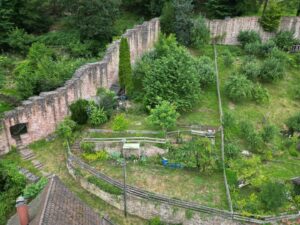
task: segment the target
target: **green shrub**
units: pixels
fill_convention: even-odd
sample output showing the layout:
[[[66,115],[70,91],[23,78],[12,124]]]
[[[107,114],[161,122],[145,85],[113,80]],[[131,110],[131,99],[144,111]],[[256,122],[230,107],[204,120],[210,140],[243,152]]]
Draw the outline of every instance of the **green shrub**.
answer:
[[[298,157],[298,152],[294,149],[290,149],[289,152],[290,155],[294,157]]]
[[[86,100],[80,99],[70,105],[71,117],[72,120],[76,122],[80,125],[86,124],[88,120],[88,114],[87,109],[88,111],[89,102]]]
[[[265,57],[272,53],[273,50],[276,49],[276,45],[274,41],[270,40],[266,42],[259,45],[259,50],[258,55],[262,57]]]
[[[109,119],[112,116],[113,112],[116,108],[118,103],[117,104],[117,100],[115,92],[111,91],[107,89],[101,88],[100,87],[97,91],[97,95],[100,99],[99,100],[99,106],[104,109]]]
[[[300,99],[300,86],[298,87],[294,90],[294,99],[299,101]]]
[[[101,189],[102,190],[108,193],[115,195],[122,195],[123,191],[120,189],[100,179],[94,176],[91,176],[87,178],[88,182],[89,182],[95,185]]]
[[[186,209],[185,214],[186,219],[192,219],[192,218],[194,214],[195,213],[191,210],[187,210]]]
[[[226,129],[227,128],[235,127],[236,123],[236,120],[232,113],[228,112],[225,112],[224,114],[223,121],[223,125]]]
[[[75,129],[77,124],[72,120],[68,118],[67,118],[58,124],[58,125],[56,129],[56,134],[60,137],[64,139],[70,139],[74,130]]]
[[[94,144],[96,143],[86,142],[81,142],[80,147],[84,152],[85,153],[94,153],[96,145]]]
[[[232,65],[234,61],[234,59],[230,51],[228,50],[227,50],[223,52],[222,55],[224,65],[229,67],[232,66]]]
[[[225,145],[225,149],[224,149],[226,157],[232,159],[237,158],[240,154],[240,150],[238,146],[232,143],[229,143]]]
[[[285,74],[285,72],[284,63],[278,59],[274,57],[269,57],[264,61],[262,66],[261,68],[261,72],[259,76],[260,79],[265,82],[270,82],[279,80],[283,78]]]
[[[272,211],[276,211],[287,201],[286,190],[284,184],[273,182],[268,182],[261,187],[261,191],[259,195],[261,201],[263,205],[265,210]]]
[[[238,36],[238,40],[241,44],[244,48],[246,44],[255,43],[261,43],[261,38],[259,34],[256,31],[250,30],[246,31],[240,31],[239,35]]]
[[[8,41],[9,46],[15,51],[20,53],[25,54],[28,52],[30,46],[34,40],[34,36],[32,35],[30,35],[23,30],[23,29],[16,28],[12,30],[11,30],[9,34]]]
[[[86,152],[82,154],[83,158],[89,161],[98,161],[107,160],[109,157],[108,153],[104,150],[100,151],[99,151],[92,153],[90,153]]]
[[[252,81],[256,81],[257,80],[259,75],[260,75],[260,67],[259,62],[251,60],[253,61],[248,61],[246,62],[242,65],[240,70],[241,74],[245,75],[248,79]]]
[[[125,90],[128,95],[129,95],[132,93],[133,89],[133,85],[132,74],[130,56],[130,52],[128,42],[126,38],[122,38],[121,41],[120,45],[119,62],[119,83],[122,90]]]
[[[100,108],[92,104],[90,104],[89,109],[89,122],[94,126],[98,126],[104,124],[108,119],[106,113],[105,113],[103,108]]]
[[[259,55],[260,53],[260,49],[261,43],[257,42],[253,42],[255,43],[247,43],[244,47],[245,52],[250,55]]]
[[[161,222],[160,218],[159,217],[155,217],[150,220],[149,221],[149,225],[165,225],[165,223]]]
[[[261,135],[263,139],[263,141],[267,143],[272,141],[275,137],[275,136],[277,133],[277,128],[273,125],[266,125],[265,127],[264,125]]]
[[[227,181],[229,186],[232,187],[236,187],[238,183],[238,179],[237,174],[236,172],[229,169],[226,169]]]
[[[262,140],[261,136],[255,131],[254,126],[250,123],[243,121],[240,124],[241,134],[242,136],[247,142],[250,146],[251,149],[254,150],[258,151],[259,150],[261,146],[263,141]]]
[[[251,99],[252,95],[253,83],[247,79],[244,75],[231,75],[228,79],[225,84],[225,88],[226,94],[231,100],[238,102]]]
[[[207,87],[214,84],[216,80],[215,71],[214,66],[212,61],[209,57],[203,56],[196,61],[197,64],[196,65],[198,71],[200,82],[200,86],[203,88]]]
[[[276,35],[273,39],[277,47],[281,50],[286,51],[290,51],[293,45],[296,44],[296,40],[294,38],[294,34],[292,32],[288,31],[281,31],[276,34]]]
[[[193,23],[193,27],[191,33],[191,38],[192,46],[196,48],[200,48],[202,46],[206,44],[209,44],[210,40],[210,31],[206,24],[205,18],[201,16],[200,16],[194,20]]]
[[[265,31],[272,32],[277,31],[278,27],[279,27],[282,14],[281,15],[281,10],[278,5],[274,2],[272,2],[267,9],[262,17],[261,17],[259,21],[261,25]]]
[[[161,101],[155,108],[151,109],[150,110],[150,115],[148,118],[148,120],[152,125],[160,127],[161,129],[165,131],[175,126],[176,125],[176,121],[179,116],[179,115],[176,111],[176,107],[168,102],[166,101]]]
[[[113,121],[112,128],[115,131],[123,131],[127,129],[128,129],[129,123],[130,122],[126,119],[125,114],[120,114],[116,115]]]
[[[267,90],[268,89],[266,89],[259,84],[255,84],[253,87],[252,92],[252,97],[256,102],[260,104],[264,104],[269,102],[269,94]]]
[[[47,185],[48,181],[45,177],[43,177],[36,183],[27,185],[23,191],[23,194],[26,199],[32,199],[36,197],[44,188]]]
[[[295,114],[296,115],[290,117],[287,121],[286,124],[291,132],[292,132],[292,134],[295,132],[300,132],[300,113],[299,113]]]

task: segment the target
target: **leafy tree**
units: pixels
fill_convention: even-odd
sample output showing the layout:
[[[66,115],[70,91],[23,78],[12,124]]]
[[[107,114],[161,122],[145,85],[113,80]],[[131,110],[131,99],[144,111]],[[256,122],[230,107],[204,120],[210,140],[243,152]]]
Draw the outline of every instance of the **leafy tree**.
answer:
[[[72,136],[72,134],[75,129],[77,124],[72,120],[68,118],[67,118],[58,124],[56,131],[56,134],[60,137],[64,139],[65,139],[69,140]]]
[[[265,31],[272,32],[277,31],[278,27],[279,27],[282,14],[281,10],[277,3],[274,2],[273,1],[265,11],[260,20],[259,19],[261,25]]]
[[[200,82],[200,86],[203,88],[207,87],[215,83],[216,79],[214,66],[212,61],[209,57],[203,56],[196,61],[196,66],[198,71]]]
[[[293,137],[294,132],[300,132],[300,113],[297,113],[297,114],[291,117],[287,120],[286,124],[288,127]]]
[[[90,103],[86,100],[80,99],[70,105],[70,108],[69,106],[71,113],[71,119],[80,125],[86,124],[88,120],[88,115],[87,111],[89,104]]]
[[[123,6],[128,10],[135,9],[136,12],[141,15],[148,17],[153,17],[158,16],[161,14],[163,5],[167,1],[165,0],[123,0]]]
[[[225,154],[227,158],[232,159],[237,158],[240,154],[240,150],[238,146],[232,143],[229,143],[225,145]]]
[[[259,196],[264,206],[265,210],[272,211],[277,211],[280,207],[284,205],[284,204],[287,200],[286,191],[285,185],[277,182],[268,182],[262,186],[260,195]]]
[[[121,41],[120,46],[119,65],[119,81],[121,89],[126,90],[126,93],[131,94],[133,90],[133,84],[131,67],[130,56],[130,52],[128,42],[126,38],[122,38]]]
[[[251,99],[253,86],[252,82],[247,79],[244,75],[231,75],[225,84],[225,90],[228,97],[233,100],[238,102],[240,101],[247,100]]]
[[[144,96],[144,105],[153,108],[158,104],[157,97],[167,101],[173,104],[181,111],[189,111],[198,100],[200,95],[200,82],[195,60],[187,51],[185,48],[178,46],[174,36],[171,36],[167,38],[161,38],[154,53],[155,57],[150,64],[152,70],[145,71],[145,77],[143,82]]]
[[[166,101],[161,101],[155,108],[151,109],[150,110],[150,115],[148,118],[149,122],[153,125],[158,126],[164,130],[165,131],[175,126],[176,122],[177,119],[179,115],[176,111],[176,110],[175,106],[170,103]]]
[[[129,125],[129,121],[126,118],[124,114],[119,114],[117,115],[116,115],[113,121],[112,128],[115,131],[123,131],[127,129]]]
[[[241,44],[243,47],[247,44],[252,43],[261,43],[261,38],[259,34],[255,31],[251,30],[247,30],[245,31],[240,31],[240,32],[237,38],[238,38],[238,40]]]
[[[279,80],[283,78],[285,74],[284,62],[281,61],[281,60],[274,57],[268,57],[263,63],[259,77],[262,81],[266,82],[270,82]]]
[[[71,21],[72,27],[74,27],[80,31],[81,39],[84,40],[97,40],[101,43],[109,42],[114,33],[114,29],[113,27],[114,23],[117,18],[119,12],[120,0],[112,0],[108,1],[98,0],[85,1],[77,0],[66,0],[66,4],[68,5],[67,10],[71,15]]]
[[[208,44],[210,40],[210,31],[206,24],[205,18],[201,16],[200,16],[194,20],[193,23],[193,27],[191,31],[191,42],[193,47],[199,48],[205,44]]]
[[[163,10],[161,21],[162,26],[162,30],[168,34],[173,33],[175,33],[177,38],[179,42],[187,46],[192,44],[191,43],[191,34],[193,26],[192,15],[193,9],[192,0],[173,0],[169,3],[166,3],[166,4]]]
[[[296,43],[296,41],[292,32],[288,31],[281,31],[277,33],[274,39],[273,39],[277,47],[281,50],[286,51],[290,51],[292,46]]]
[[[12,49],[17,52],[24,54],[26,54],[27,53],[30,46],[34,39],[33,35],[30,35],[27,33],[22,29],[20,29],[16,28],[16,29],[11,30],[8,35],[8,44],[10,47]]]

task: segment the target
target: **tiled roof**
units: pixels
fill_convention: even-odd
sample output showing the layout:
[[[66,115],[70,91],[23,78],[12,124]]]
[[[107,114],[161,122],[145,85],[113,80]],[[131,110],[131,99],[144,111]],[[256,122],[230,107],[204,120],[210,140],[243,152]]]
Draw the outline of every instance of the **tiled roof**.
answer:
[[[90,208],[64,186],[57,176],[53,176],[50,180],[43,193],[42,192],[43,198],[38,213],[32,222],[30,222],[30,225],[66,225],[100,225],[101,221],[100,217]]]

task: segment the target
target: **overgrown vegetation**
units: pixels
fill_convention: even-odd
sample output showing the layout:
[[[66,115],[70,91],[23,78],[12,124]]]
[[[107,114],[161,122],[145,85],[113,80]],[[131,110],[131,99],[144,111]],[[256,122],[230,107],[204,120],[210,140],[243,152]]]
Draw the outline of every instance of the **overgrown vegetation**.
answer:
[[[87,178],[88,182],[89,182],[95,185],[101,189],[102,190],[108,193],[115,195],[120,195],[124,192],[118,188],[94,176],[91,176]]]

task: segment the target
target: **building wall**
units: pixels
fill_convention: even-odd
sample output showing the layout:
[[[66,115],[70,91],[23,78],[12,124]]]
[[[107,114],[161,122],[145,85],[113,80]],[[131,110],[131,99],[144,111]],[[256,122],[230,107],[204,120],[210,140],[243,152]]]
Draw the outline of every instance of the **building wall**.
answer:
[[[253,30],[258,32],[262,38],[263,42],[267,40],[274,36],[274,33],[265,32],[262,28],[259,23],[259,17],[238,17],[222,20],[211,20],[207,21],[208,26],[211,32],[211,37],[215,37],[224,35],[224,39],[221,42],[221,44],[234,45],[238,44],[237,37],[240,31],[247,30]],[[300,17],[282,17],[280,26],[278,30],[290,31],[294,32],[296,38],[300,39]]]
[[[10,136],[10,127],[20,123],[27,123],[27,134],[21,135],[22,144],[26,145],[45,137],[54,132],[57,124],[65,118],[69,113],[68,108],[71,103],[81,98],[86,99],[96,95],[97,89],[100,87],[111,88],[112,85],[118,82],[119,48],[120,41],[119,40],[112,43],[107,50],[105,55],[102,61],[95,63],[86,64],[78,69],[70,80],[68,80],[64,86],[53,91],[42,93],[38,96],[31,97],[27,100],[22,102],[22,105],[13,110],[6,113],[3,120],[4,128],[0,133],[0,155],[8,152],[9,146],[16,145],[16,141]],[[132,64],[144,53],[152,49],[159,36],[160,26],[158,19],[153,19],[140,25],[136,26],[132,29],[127,30],[123,36],[127,38],[129,43]]]

